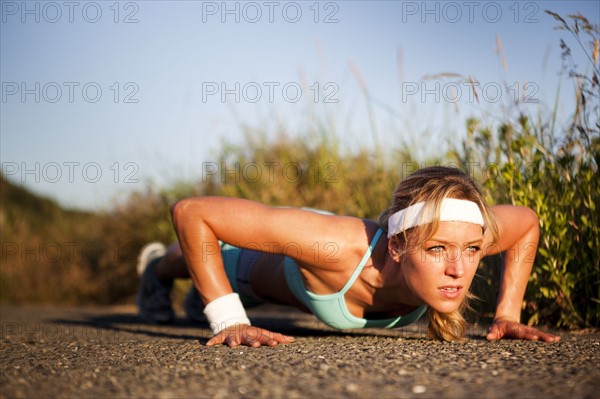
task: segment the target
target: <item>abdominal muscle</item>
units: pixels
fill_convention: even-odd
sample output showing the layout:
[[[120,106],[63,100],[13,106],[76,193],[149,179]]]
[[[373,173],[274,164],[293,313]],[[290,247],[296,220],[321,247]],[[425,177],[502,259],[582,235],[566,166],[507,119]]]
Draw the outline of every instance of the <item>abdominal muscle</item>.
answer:
[[[284,269],[284,256],[280,255],[263,253],[252,268],[251,275],[251,285],[253,290],[256,295],[270,302],[295,307],[305,312],[310,313],[309,309],[298,300],[289,289],[285,278]]]

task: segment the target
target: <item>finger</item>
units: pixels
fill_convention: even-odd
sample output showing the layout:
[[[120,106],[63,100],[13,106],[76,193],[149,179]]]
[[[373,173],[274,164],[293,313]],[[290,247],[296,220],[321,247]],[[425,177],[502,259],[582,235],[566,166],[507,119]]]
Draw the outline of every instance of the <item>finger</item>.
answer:
[[[261,344],[272,346],[276,346],[279,343],[286,343],[293,342],[293,338],[285,336],[279,333],[274,333],[268,330],[260,329],[256,338],[260,341]]]
[[[533,335],[533,339],[538,340],[539,340],[546,342],[556,342],[560,341],[560,337],[557,336],[549,333],[546,333],[533,327],[528,326],[530,327],[527,327],[528,337]]]
[[[557,336],[552,334],[546,333],[543,332],[538,330],[538,333],[539,339],[543,341],[544,342],[556,342],[560,341],[560,337]]]
[[[503,332],[502,337],[505,338],[521,339],[526,340],[537,340],[537,336],[534,329],[525,325],[515,322],[502,322]]]
[[[290,343],[295,341],[295,339],[293,337],[284,335],[280,333],[274,333],[276,334],[272,334],[270,338],[275,341],[279,343]]]
[[[208,346],[219,345],[223,343],[223,336],[220,334],[219,334],[209,339],[211,340],[207,341],[205,345]]]
[[[231,336],[227,336],[227,337],[224,341],[224,343],[228,345],[230,347],[235,347],[239,345],[240,343],[235,335],[229,335]]]
[[[487,340],[498,340],[503,337],[502,336],[500,329],[497,324],[492,324],[494,325],[490,326],[489,331],[486,337]]]
[[[534,328],[520,324],[517,327],[517,332],[516,330],[515,338],[523,339],[528,340],[538,340],[539,338],[539,332]]]
[[[250,347],[259,347],[261,346],[261,342],[259,340],[252,338],[247,338],[242,342],[246,345]]]
[[[269,331],[254,327],[250,328],[245,328],[241,335],[241,343],[250,347],[258,347],[262,344],[268,344],[271,340],[268,335]]]
[[[552,341],[555,337],[554,335],[541,331],[533,327],[530,327],[531,331],[538,337],[538,339],[548,342],[548,341]]]
[[[271,334],[263,332],[261,332],[261,334],[257,337],[257,341],[260,347],[260,344],[271,346],[273,346],[277,344],[277,343],[278,342],[271,338]]]
[[[271,337],[267,336],[262,342],[262,343],[271,347],[273,347],[279,344],[279,341],[276,340]]]

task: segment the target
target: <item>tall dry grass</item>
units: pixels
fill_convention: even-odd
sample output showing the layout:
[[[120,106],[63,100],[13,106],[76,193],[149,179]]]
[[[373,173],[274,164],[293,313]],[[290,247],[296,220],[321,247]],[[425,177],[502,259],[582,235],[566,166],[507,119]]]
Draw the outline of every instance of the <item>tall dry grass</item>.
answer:
[[[300,206],[318,208],[341,214],[374,219],[388,206],[393,188],[407,174],[422,165],[455,163],[478,179],[491,203],[511,203],[533,207],[540,217],[542,232],[540,248],[524,303],[525,316],[530,321],[570,327],[598,325],[600,296],[598,249],[600,245],[598,171],[600,152],[598,110],[598,29],[581,16],[563,17],[551,13],[563,29],[588,51],[592,66],[586,75],[573,68],[566,73],[575,81],[575,113],[567,126],[558,127],[555,109],[552,115],[532,117],[518,107],[507,107],[512,111],[501,116],[502,121],[495,124],[482,119],[467,120],[467,136],[461,146],[426,162],[416,163],[410,154],[419,148],[391,148],[378,141],[372,149],[354,146],[325,127],[329,123],[317,117],[303,131],[291,136],[282,129],[276,136],[261,130],[247,129],[242,143],[224,143],[215,159],[204,164],[200,181],[178,183],[165,190],[148,189],[134,194],[108,212],[92,215],[65,212],[52,203],[38,199],[2,181],[2,201],[0,205],[0,223],[2,230],[2,267],[0,271],[0,298],[6,301],[84,302],[105,303],[131,301],[137,287],[135,261],[138,251],[144,243],[155,239],[166,243],[175,240],[169,217],[169,205],[181,198],[196,195],[221,195],[252,199],[274,206]],[[473,290],[483,299],[477,306],[482,315],[491,315],[498,286],[498,262],[493,260],[480,273]],[[48,254],[35,257],[40,251],[15,249],[14,245],[56,244],[64,255],[76,242],[80,249],[58,258]],[[486,174],[473,175],[473,164],[486,166]],[[568,66],[570,48],[565,41],[560,44]],[[369,117],[373,120],[373,106],[368,106]],[[371,104],[367,91],[363,90],[367,104]],[[378,132],[368,132],[369,137],[378,137]]]

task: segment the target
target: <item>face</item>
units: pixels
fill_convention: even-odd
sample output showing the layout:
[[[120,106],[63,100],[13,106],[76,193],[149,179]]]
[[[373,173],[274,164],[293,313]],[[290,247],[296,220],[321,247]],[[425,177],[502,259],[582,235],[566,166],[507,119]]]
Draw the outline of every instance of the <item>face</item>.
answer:
[[[400,274],[413,306],[425,304],[441,313],[448,313],[457,310],[464,299],[477,269],[481,256],[481,250],[483,235],[481,226],[475,224],[462,222],[440,222],[438,230],[426,241],[419,245],[410,245],[410,250],[403,256],[396,255],[401,266]],[[397,253],[393,248],[401,245],[395,236],[390,242],[390,254]]]

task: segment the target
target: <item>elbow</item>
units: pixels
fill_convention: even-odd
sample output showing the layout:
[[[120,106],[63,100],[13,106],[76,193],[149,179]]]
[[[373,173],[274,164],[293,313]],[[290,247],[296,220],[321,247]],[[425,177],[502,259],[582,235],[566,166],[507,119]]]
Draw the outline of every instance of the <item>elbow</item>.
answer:
[[[529,232],[537,237],[539,237],[540,231],[540,223],[539,218],[537,214],[533,209],[526,207],[525,209],[524,207],[525,215],[525,219],[523,220],[527,220],[527,225],[529,226],[528,230]]]
[[[537,214],[534,210],[530,208],[526,208],[527,213],[528,215],[528,219],[530,222],[530,223],[534,229],[539,229],[539,218]]]
[[[179,200],[171,205],[170,208],[170,213],[172,218],[174,218],[175,214],[180,212],[181,210],[182,202],[186,200]]]
[[[171,205],[170,210],[172,220],[175,227],[181,224],[182,221],[189,218],[190,213],[193,208],[194,200],[190,198],[186,199],[180,200]]]

